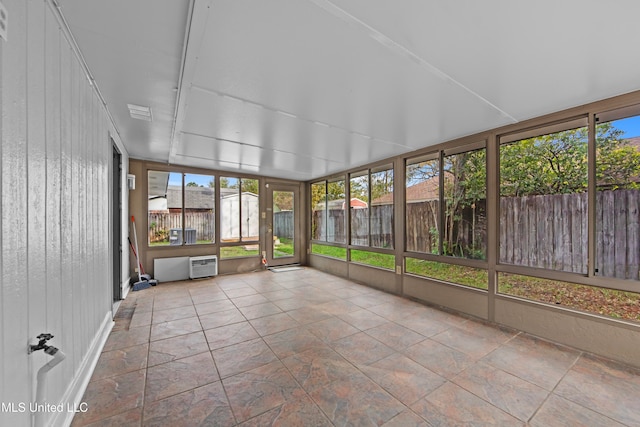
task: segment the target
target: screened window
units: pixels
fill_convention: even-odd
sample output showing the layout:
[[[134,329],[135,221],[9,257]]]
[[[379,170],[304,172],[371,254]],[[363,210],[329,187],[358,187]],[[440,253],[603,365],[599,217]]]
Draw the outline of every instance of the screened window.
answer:
[[[346,243],[346,216],[345,183],[345,179],[334,179],[311,184],[312,227],[312,240],[333,243]]]
[[[499,259],[501,263],[586,274],[587,270],[588,230],[587,189],[588,185],[587,164],[588,129],[584,118],[550,128],[501,139],[500,154],[500,202]]]
[[[231,177],[220,177],[220,236],[221,242],[255,242],[259,241],[259,187],[258,180],[254,179]]]
[[[150,170],[148,174],[148,241],[151,246],[176,246],[209,243],[215,243],[215,180],[214,176]]]
[[[365,170],[351,174],[350,179],[350,198],[351,234],[350,241],[352,245],[365,246],[369,246],[369,175],[368,170]]]
[[[407,160],[406,168],[405,197],[406,204],[405,237],[407,251],[439,254],[439,215],[440,210],[439,157],[435,154]]]
[[[215,243],[215,177],[210,175],[188,174],[184,174],[184,180],[185,184],[184,189],[184,206],[185,236],[192,234],[191,238],[195,238],[195,242],[185,239],[185,244],[198,243]]]
[[[393,170],[389,166],[372,170],[370,179],[371,183],[370,225],[370,244],[372,247],[385,248],[393,248],[394,231],[394,200],[393,193],[394,189]]]
[[[393,188],[394,182],[392,165],[386,165],[377,168],[357,172],[350,175],[350,197],[351,237],[350,241],[352,245],[391,249],[393,245],[394,234],[393,230],[394,224]]]
[[[406,247],[409,251],[473,259],[486,259],[486,150],[483,142],[407,160],[406,167]]]
[[[380,253],[362,250],[350,249],[351,259],[352,262],[358,263],[389,270],[393,270],[395,265],[395,256],[390,254]]]
[[[327,231],[327,204],[326,183],[324,180],[323,182],[311,184],[311,203],[312,217],[311,221],[312,227],[312,231],[311,236],[312,240],[326,241]]]
[[[407,273],[418,275],[443,281],[487,290],[488,286],[488,273],[486,269],[474,268],[465,266],[433,261],[418,259],[407,257],[405,267]]]
[[[326,242],[339,243],[346,243],[346,217],[345,188],[345,179],[335,179],[327,182],[327,207],[326,216],[327,220],[326,237]]]
[[[632,108],[598,115],[598,122],[596,126],[596,226],[595,246],[596,250],[596,275],[633,280],[640,280],[640,117],[640,105]]]
[[[444,223],[442,227],[442,254],[457,257],[473,259],[486,259],[486,150],[482,148],[475,150],[469,150],[457,153],[445,154],[443,160],[444,181],[443,185],[444,205]]]
[[[505,294],[550,304],[556,306],[575,309],[594,314],[606,316],[613,318],[640,322],[640,314],[637,309],[640,304],[640,293],[628,292],[600,287],[572,283],[529,276],[498,272],[498,278],[499,292]]]
[[[320,255],[346,260],[346,255],[347,249],[343,247],[331,246],[322,244],[312,243],[312,254]]]

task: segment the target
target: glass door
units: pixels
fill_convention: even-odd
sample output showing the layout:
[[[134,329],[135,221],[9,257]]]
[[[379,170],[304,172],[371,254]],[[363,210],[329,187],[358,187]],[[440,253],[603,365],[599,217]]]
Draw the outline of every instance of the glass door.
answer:
[[[267,231],[267,259],[269,266],[278,266],[298,263],[300,261],[298,240],[299,227],[297,211],[299,208],[299,187],[294,185],[273,184],[269,184],[268,190]]]

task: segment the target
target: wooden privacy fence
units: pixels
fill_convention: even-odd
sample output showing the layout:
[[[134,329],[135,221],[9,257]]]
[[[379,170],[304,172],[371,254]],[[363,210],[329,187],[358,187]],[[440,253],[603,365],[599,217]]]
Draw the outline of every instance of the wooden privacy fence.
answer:
[[[369,208],[351,210],[351,231],[352,235],[351,242],[355,245],[369,245],[374,247],[387,248],[393,248],[393,205],[380,205],[371,207],[371,218],[369,222]],[[345,211],[341,209],[333,210],[318,210],[313,212],[313,238],[317,240],[324,240],[328,242],[346,243]],[[369,233],[369,223],[371,227],[371,232]]]
[[[500,198],[500,262],[586,274],[588,254],[588,206],[586,193],[532,196]],[[616,278],[638,280],[640,272],[640,190],[609,190],[596,192],[596,230],[595,239],[597,275]]]
[[[640,190],[618,190],[598,192],[596,200],[596,267],[598,271],[598,275],[636,280],[640,280]]]
[[[406,235],[406,244],[407,250],[411,251],[431,253],[438,250],[438,226],[437,224],[439,212],[439,202],[435,200],[421,202],[409,203],[406,206],[406,217],[405,221]]]
[[[150,242],[158,242],[168,240],[168,233],[170,229],[175,228],[182,229],[182,213],[166,212],[161,212],[157,213],[153,212],[149,214],[148,219]],[[196,229],[196,240],[201,241],[213,241],[215,237],[215,217],[213,212],[191,212],[187,211],[185,214],[185,229]]]
[[[273,231],[273,235],[282,238],[294,238],[294,211],[282,211],[274,213]]]
[[[588,254],[588,210],[586,193],[545,195],[514,197],[504,197],[500,198],[499,229],[500,263],[511,264],[586,274]],[[596,203],[595,265],[600,276],[640,280],[640,190],[607,190],[597,192]],[[406,204],[406,246],[409,251],[432,253],[438,249],[438,216],[439,204],[436,200]],[[393,239],[393,214],[391,205],[372,206],[371,231],[371,242],[367,242],[369,209],[351,209],[352,244],[391,247]],[[475,203],[475,210],[467,206],[457,212],[452,232],[456,243],[463,247],[486,248],[486,200],[480,200]],[[313,211],[313,239],[344,243],[348,241],[345,231],[345,210]]]
[[[511,264],[581,273],[586,273],[587,253],[587,193],[572,194],[542,195],[517,197],[503,197],[500,201],[500,231],[499,235],[500,255],[500,262]]]
[[[313,211],[312,220],[312,235],[314,240],[321,240],[336,243],[345,243],[345,238],[346,234],[345,227],[345,211],[341,209],[326,210]],[[324,221],[325,216],[327,216],[327,222]]]

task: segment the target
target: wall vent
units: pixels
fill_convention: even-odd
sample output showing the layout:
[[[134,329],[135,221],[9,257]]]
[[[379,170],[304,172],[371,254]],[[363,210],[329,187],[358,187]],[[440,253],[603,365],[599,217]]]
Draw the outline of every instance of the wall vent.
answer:
[[[147,106],[141,106],[133,104],[127,104],[131,118],[152,122],[152,115],[151,108]]]
[[[189,277],[190,279],[214,276],[216,276],[218,271],[217,259],[217,255],[210,255],[206,256],[190,257],[189,260]]]

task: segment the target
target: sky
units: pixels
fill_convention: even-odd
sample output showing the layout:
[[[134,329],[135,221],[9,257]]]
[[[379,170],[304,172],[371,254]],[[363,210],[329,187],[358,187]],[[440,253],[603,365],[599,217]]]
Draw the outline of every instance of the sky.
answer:
[[[208,175],[186,174],[185,179],[185,184],[190,182],[194,182],[200,186],[208,187],[210,181],[214,178]],[[169,185],[175,186],[173,185],[182,186],[182,178],[181,173],[170,173],[169,180]]]
[[[624,131],[626,133],[622,136],[625,138],[628,138],[640,136],[640,116],[634,116],[629,118],[618,120],[613,121],[612,124],[617,128]]]

